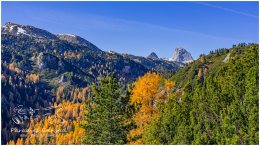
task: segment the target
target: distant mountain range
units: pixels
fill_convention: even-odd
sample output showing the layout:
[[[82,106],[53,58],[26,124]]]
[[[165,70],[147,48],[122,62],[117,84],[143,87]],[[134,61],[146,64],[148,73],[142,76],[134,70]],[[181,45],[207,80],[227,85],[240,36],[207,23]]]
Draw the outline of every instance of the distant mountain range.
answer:
[[[2,26],[2,52],[6,55],[2,55],[2,61],[6,61],[8,63],[14,63],[18,65],[23,61],[27,63],[23,69],[29,72],[33,71],[36,72],[41,73],[47,68],[55,70],[59,70],[59,73],[54,77],[59,78],[67,72],[72,72],[76,74],[85,74],[88,80],[96,80],[99,75],[103,74],[107,71],[110,72],[114,72],[116,76],[122,80],[127,82],[135,80],[139,76],[147,72],[152,70],[160,72],[169,71],[176,71],[183,67],[187,60],[183,60],[161,59],[154,53],[146,57],[137,56],[129,54],[122,54],[112,51],[103,51],[93,44],[82,37],[72,34],[54,34],[42,29],[27,25],[22,25],[9,22]],[[44,78],[46,74],[42,74]],[[44,65],[38,65],[40,64],[46,64]],[[57,59],[52,60],[53,58]],[[180,53],[180,57],[182,57]],[[49,65],[54,64],[56,65]]]

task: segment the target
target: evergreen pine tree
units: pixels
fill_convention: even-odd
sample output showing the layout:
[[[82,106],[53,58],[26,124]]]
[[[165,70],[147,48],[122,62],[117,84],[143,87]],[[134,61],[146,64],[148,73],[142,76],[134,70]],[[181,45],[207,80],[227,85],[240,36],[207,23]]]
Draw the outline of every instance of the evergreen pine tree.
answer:
[[[87,104],[87,111],[85,117],[86,122],[83,125],[84,130],[85,128],[86,133],[83,139],[83,143],[88,144],[126,144],[126,134],[127,132],[125,128],[126,113],[128,106],[128,100],[127,95],[123,96],[122,88],[115,78],[109,75],[105,76],[107,77],[101,79],[97,84],[92,86],[93,94],[92,98],[90,100]]]

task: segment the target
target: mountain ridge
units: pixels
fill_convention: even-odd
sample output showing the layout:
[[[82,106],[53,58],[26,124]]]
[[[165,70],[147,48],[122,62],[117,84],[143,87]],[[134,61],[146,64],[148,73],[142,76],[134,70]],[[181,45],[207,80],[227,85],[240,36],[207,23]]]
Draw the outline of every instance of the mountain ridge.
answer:
[[[123,74],[129,74],[122,78],[132,80],[136,77],[137,73],[130,73],[127,68],[132,65],[126,65],[130,63],[134,66],[129,68],[140,66],[137,68],[144,68],[138,71],[144,72],[139,75],[150,70],[161,71],[169,70],[176,71],[184,66],[178,62],[173,62],[161,59],[154,59],[128,54],[124,54],[118,53],[111,51],[106,52],[100,49],[90,42],[83,38],[74,34],[53,34],[45,30],[28,25],[22,25],[9,22],[2,26],[2,44],[7,47],[11,45],[17,44],[22,47],[16,47],[16,51],[22,51],[21,48],[23,48],[26,50],[29,48],[38,50],[33,54],[30,53],[27,55],[37,57],[37,53],[49,53],[59,58],[63,58],[69,62],[84,70],[89,70],[91,66],[97,62],[104,68],[105,65],[107,69],[116,67],[115,69],[119,77],[125,76]],[[95,69],[96,70],[92,76],[96,76],[101,72],[100,68],[99,70]],[[114,67],[107,67],[110,65],[106,65],[109,61],[113,61],[112,66]],[[24,40],[26,42],[21,42],[20,40]],[[89,73],[93,73],[91,70]],[[128,75],[133,77],[127,77]],[[12,39],[12,41],[9,40]]]
[[[4,34],[21,35],[25,35],[31,37],[33,37],[41,39],[50,39],[57,40],[58,38],[57,36],[45,30],[38,28],[35,27],[30,25],[23,25],[10,22],[7,22],[2,28],[1,33]]]
[[[72,34],[54,34],[42,29],[29,25],[23,25],[10,22],[8,22],[3,26],[2,27],[2,34],[10,34],[19,36],[20,35],[24,35],[35,38],[40,39],[45,39],[58,40],[67,41],[67,42],[79,45],[82,45],[87,47],[93,50],[94,51],[100,52],[101,50],[96,46],[90,42],[83,38],[79,36]]]
[[[82,45],[92,49],[93,50],[99,52],[101,51],[98,47],[93,44],[85,39],[79,36],[72,34],[57,34],[56,36],[61,40],[67,41],[71,43],[77,44],[78,45]]]
[[[3,33],[1,34],[8,34],[18,36],[22,35],[38,39],[43,40],[67,41],[68,42],[77,45],[81,45],[87,47],[92,50],[98,52],[105,52],[99,48],[95,45],[84,38],[81,37],[75,34],[54,34],[46,30],[42,29],[29,25],[23,25],[11,22],[7,22],[4,26],[0,27],[2,28],[1,32]],[[166,59],[159,58],[156,53],[153,52],[148,56],[145,58],[156,60],[156,59],[170,61],[174,62],[176,64],[183,63],[187,63],[191,62],[190,60],[186,61],[180,61],[177,59],[172,58]],[[118,52],[112,51],[109,52],[113,52],[117,53]],[[183,67],[183,65],[180,65],[180,67]]]

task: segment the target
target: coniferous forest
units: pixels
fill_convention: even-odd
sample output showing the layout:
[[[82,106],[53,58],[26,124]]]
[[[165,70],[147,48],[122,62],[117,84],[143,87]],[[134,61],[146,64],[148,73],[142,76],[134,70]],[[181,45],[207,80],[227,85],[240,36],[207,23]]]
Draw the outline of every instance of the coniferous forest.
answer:
[[[38,34],[44,33],[43,37],[33,37],[26,35],[16,35],[8,33],[2,33],[1,59],[1,134],[2,144],[114,144],[229,144],[259,144],[259,45],[242,43],[234,45],[230,48],[224,48],[213,50],[208,54],[201,54],[198,59],[186,64],[164,60],[147,58],[112,52],[105,52],[96,48],[92,44],[87,46],[59,38],[43,30],[37,29]]]

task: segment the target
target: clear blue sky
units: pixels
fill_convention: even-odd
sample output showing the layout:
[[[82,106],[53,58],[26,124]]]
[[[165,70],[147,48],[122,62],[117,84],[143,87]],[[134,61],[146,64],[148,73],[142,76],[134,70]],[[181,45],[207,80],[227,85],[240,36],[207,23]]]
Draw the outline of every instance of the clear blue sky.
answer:
[[[258,18],[258,2],[2,2],[2,26],[7,22],[12,22],[27,25],[32,25],[49,31],[57,34],[64,33],[76,34],[90,41],[103,50],[113,50],[117,52],[126,53],[142,56],[147,56],[153,51],[160,57],[171,57],[175,47],[182,47],[190,52],[195,59],[202,53],[207,53],[211,50],[224,47],[231,47],[233,43],[248,42],[258,43],[259,37]]]

